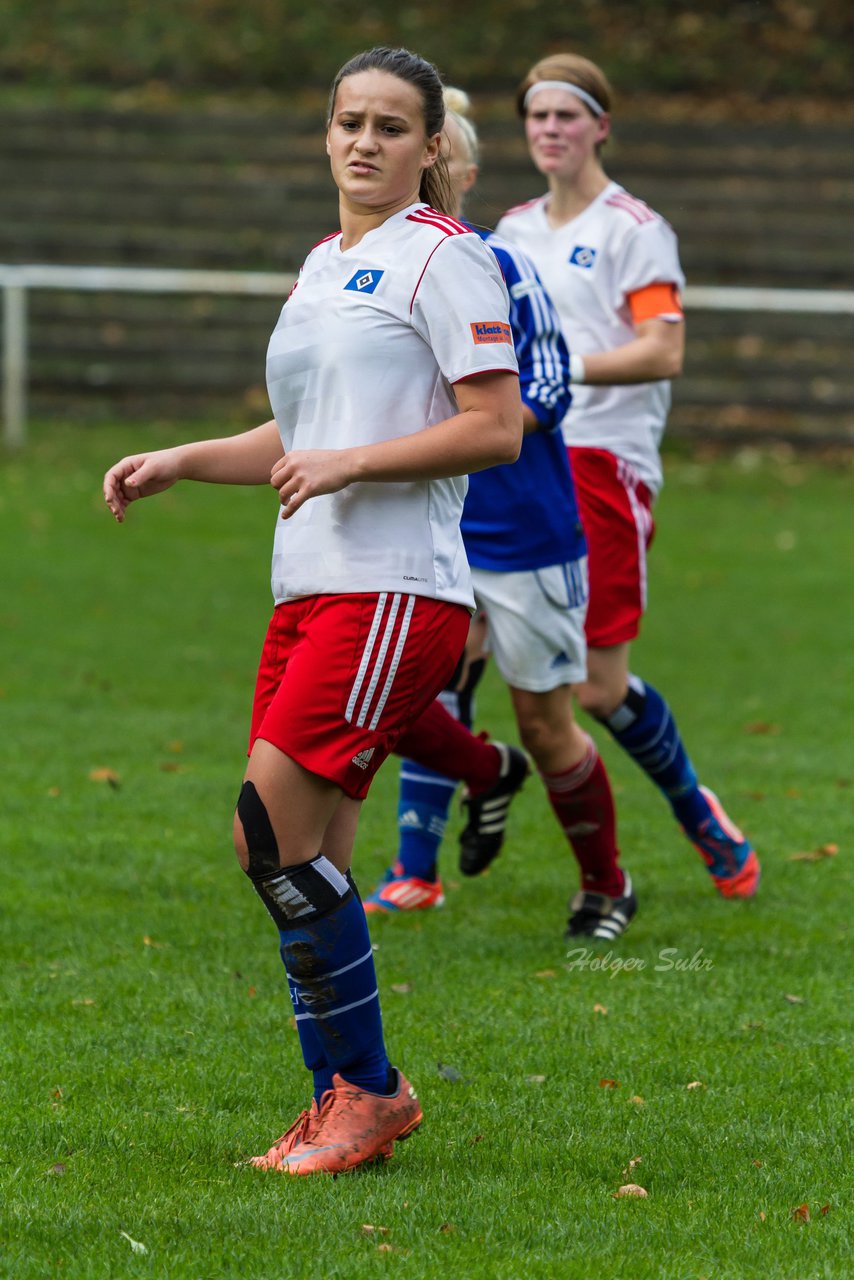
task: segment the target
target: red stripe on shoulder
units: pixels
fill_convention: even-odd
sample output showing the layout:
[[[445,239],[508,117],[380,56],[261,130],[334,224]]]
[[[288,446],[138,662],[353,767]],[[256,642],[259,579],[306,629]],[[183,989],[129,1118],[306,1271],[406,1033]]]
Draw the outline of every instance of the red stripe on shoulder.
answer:
[[[529,200],[518,205],[512,207],[500,216],[506,217],[515,215],[529,209],[542,202],[545,198],[543,195]]]
[[[434,209],[427,207],[407,215],[407,220],[430,225],[442,231],[447,235],[473,234],[470,229],[457,220]]]
[[[639,224],[658,219],[658,215],[647,205],[642,201],[626,193],[617,193],[606,201],[606,205],[623,210]]]
[[[314,244],[309,252],[313,252],[317,248],[326,243],[336,238],[342,234],[341,229],[325,236],[315,244]]]

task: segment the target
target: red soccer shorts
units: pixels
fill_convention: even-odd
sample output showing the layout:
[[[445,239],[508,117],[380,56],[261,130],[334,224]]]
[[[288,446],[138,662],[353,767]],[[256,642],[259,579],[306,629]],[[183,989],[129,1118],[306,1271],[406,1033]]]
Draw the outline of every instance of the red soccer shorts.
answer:
[[[588,545],[589,597],[585,628],[588,648],[604,648],[628,642],[637,637],[647,600],[647,550],[653,539],[655,526],[651,510],[652,495],[630,464],[607,451],[582,447],[570,447],[568,451],[574,478],[579,509]]]
[[[463,606],[414,595],[386,592],[378,594],[326,595],[308,597],[278,605],[271,619],[261,657],[252,714],[249,752],[258,736],[271,743],[306,769],[337,784],[352,799],[364,799],[372,779],[401,736],[448,683],[465,645],[471,615]]]

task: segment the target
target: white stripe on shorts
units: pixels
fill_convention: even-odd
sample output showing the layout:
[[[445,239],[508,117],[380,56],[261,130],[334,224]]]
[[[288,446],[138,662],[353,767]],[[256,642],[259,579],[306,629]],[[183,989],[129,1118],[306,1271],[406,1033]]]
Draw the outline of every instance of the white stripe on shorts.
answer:
[[[348,701],[345,717],[349,723],[375,731],[391,691],[407,637],[416,597],[409,595],[381,593],[356,677]],[[383,667],[390,648],[404,598],[405,602],[399,631],[392,655],[388,672],[378,698],[374,703]],[[374,651],[386,606],[391,600],[381,640],[375,656]],[[358,713],[356,709],[361,697]],[[367,686],[362,693],[367,678]]]
[[[375,711],[369,726],[370,730],[375,730],[384,707],[388,698],[400,661],[407,636],[416,598],[409,595],[397,642],[385,684]]]
[[[345,719],[351,724],[355,707],[369,662],[389,593],[384,592],[379,595],[367,642],[362,657],[354,684],[352,688],[345,713]]]

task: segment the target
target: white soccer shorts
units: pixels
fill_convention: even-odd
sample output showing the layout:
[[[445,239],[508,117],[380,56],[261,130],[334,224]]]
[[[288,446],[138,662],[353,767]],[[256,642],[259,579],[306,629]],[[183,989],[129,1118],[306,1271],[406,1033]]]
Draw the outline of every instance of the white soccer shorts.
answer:
[[[584,627],[588,594],[587,557],[578,560],[537,570],[517,572],[499,572],[472,568],[472,578],[477,606],[486,616],[488,631],[488,647],[504,680],[512,687],[531,692],[546,692],[563,685],[583,682],[587,675],[585,634]]]

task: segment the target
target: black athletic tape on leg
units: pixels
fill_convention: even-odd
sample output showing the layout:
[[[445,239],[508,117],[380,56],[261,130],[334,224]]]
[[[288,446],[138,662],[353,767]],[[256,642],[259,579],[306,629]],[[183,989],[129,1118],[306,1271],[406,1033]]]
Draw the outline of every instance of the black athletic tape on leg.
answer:
[[[248,851],[248,861],[247,874],[252,878],[279,870],[279,853],[276,838],[265,807],[252,781],[244,781],[237,804],[237,815],[241,822]]]
[[[310,862],[278,869],[274,872],[252,877],[254,886],[280,931],[300,927],[332,912],[344,901],[352,896],[353,890],[348,877],[339,872],[325,857],[319,855]]]

